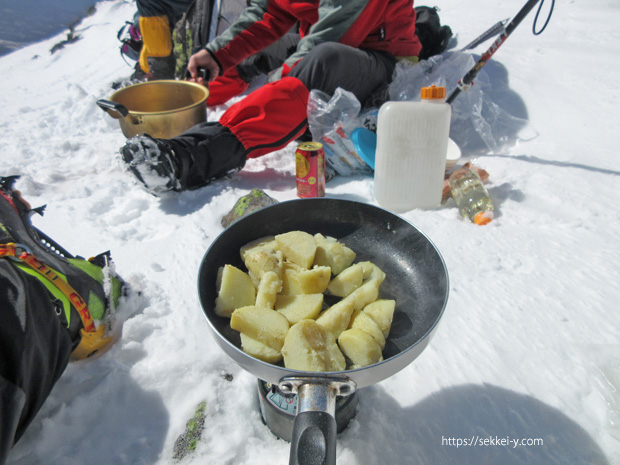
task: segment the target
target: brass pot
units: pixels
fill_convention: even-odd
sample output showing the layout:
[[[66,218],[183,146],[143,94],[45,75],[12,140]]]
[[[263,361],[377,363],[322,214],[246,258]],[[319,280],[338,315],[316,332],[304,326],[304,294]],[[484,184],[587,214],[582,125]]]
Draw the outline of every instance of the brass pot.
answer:
[[[162,80],[141,83],[132,85],[119,90],[112,94],[109,100],[98,100],[96,104],[103,109],[113,118],[118,119],[123,133],[127,138],[146,133],[153,137],[167,139],[174,137],[199,123],[206,121],[206,101],[209,95],[208,89],[204,86],[192,82],[171,80]]]

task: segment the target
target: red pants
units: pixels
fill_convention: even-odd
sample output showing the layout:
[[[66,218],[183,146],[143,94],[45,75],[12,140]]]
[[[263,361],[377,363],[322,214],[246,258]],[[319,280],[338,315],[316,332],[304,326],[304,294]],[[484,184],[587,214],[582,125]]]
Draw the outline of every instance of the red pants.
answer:
[[[353,93],[362,104],[377,87],[390,82],[396,61],[394,57],[383,52],[363,50],[336,43],[325,43],[316,47],[297,64],[286,77],[261,87],[228,109],[221,117],[219,123],[204,123],[193,128],[176,138],[170,140],[182,167],[180,178],[183,189],[194,189],[202,186],[214,179],[241,169],[247,158],[254,158],[281,149],[301,136],[307,130],[307,104],[311,89],[317,89],[331,96],[338,87]]]
[[[280,80],[261,87],[236,104],[230,107],[220,118],[220,124],[229,128],[247,150],[246,155],[251,158],[257,157],[279,149],[283,147],[303,134],[307,126],[307,120],[306,109],[309,96],[309,91],[299,79],[292,77],[285,77]]]

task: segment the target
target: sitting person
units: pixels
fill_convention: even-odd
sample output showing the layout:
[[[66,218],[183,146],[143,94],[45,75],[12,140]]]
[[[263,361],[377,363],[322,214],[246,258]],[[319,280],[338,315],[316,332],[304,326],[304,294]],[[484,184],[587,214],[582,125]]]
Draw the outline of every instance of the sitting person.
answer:
[[[194,81],[203,83],[198,69],[208,70],[210,82],[227,73],[248,57],[264,49],[282,37],[297,24],[300,39],[295,51],[274,74],[275,80],[257,89],[225,111],[218,122],[203,123],[172,139],[155,139],[146,134],[132,138],[121,149],[121,156],[128,169],[146,190],[156,195],[199,188],[214,180],[242,169],[247,159],[264,155],[284,147],[304,134],[307,128],[307,104],[311,89],[316,89],[331,95],[339,87],[353,93],[359,101],[364,102],[376,88],[390,82],[398,58],[415,59],[421,51],[421,45],[415,33],[415,13],[412,0],[363,0],[332,2],[298,3],[291,0],[251,0],[248,7],[231,27],[191,57],[188,68]]]
[[[46,244],[53,241],[32,225],[29,218],[34,211],[13,187],[16,176],[0,178],[0,412],[0,464],[4,464],[13,445],[18,441],[41,407],[71,359],[82,359],[90,357],[107,349],[115,340],[112,315],[123,290],[123,283],[114,272],[108,252],[87,260],[72,256],[57,244],[52,251]]]

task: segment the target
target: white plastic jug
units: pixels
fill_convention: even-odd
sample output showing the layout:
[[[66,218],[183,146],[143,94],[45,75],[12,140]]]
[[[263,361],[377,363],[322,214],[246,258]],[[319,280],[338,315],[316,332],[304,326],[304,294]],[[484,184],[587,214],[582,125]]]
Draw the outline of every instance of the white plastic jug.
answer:
[[[406,212],[416,208],[434,208],[440,205],[445,175],[451,113],[451,106],[445,102],[446,88],[432,86],[421,89],[421,102],[387,102],[380,107],[377,123],[377,143],[374,178],[374,196],[381,207],[397,212]]]

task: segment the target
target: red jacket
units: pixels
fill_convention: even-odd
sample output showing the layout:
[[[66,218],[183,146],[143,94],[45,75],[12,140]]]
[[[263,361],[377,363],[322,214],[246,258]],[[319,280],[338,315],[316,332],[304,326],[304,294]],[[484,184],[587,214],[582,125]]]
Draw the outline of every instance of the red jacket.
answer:
[[[270,45],[297,25],[302,38],[295,53],[285,62],[283,74],[315,46],[323,42],[337,42],[355,47],[388,52],[395,56],[417,56],[421,49],[421,45],[415,33],[415,11],[413,7],[413,0],[252,0],[248,7],[228,30],[205,47],[220,64],[222,74],[248,57]]]

